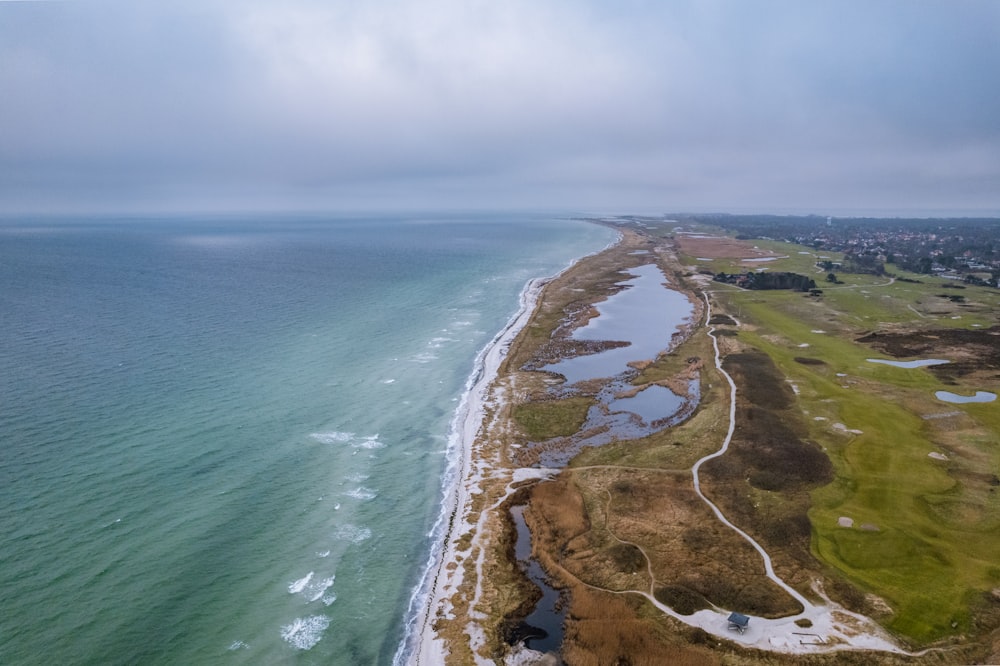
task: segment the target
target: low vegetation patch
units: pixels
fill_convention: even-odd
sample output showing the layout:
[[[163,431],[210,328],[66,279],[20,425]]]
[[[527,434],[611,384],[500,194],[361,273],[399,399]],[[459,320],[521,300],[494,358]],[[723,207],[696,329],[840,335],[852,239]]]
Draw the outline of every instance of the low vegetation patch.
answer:
[[[945,381],[954,381],[966,376],[983,371],[1000,371],[1000,326],[986,329],[946,329],[934,328],[922,330],[904,331],[872,332],[857,338],[857,342],[866,344],[879,351],[896,358],[927,358],[952,357],[951,363],[930,367],[933,374]]]
[[[644,570],[646,566],[646,560],[641,550],[637,547],[631,544],[619,543],[608,549],[608,554],[614,562],[614,565],[620,570],[626,573],[635,573]]]
[[[569,436],[579,431],[585,422],[588,410],[593,403],[591,398],[577,397],[558,400],[539,401],[519,404],[513,409],[513,417],[528,438],[534,441],[541,441],[557,437]]]
[[[699,610],[710,608],[711,604],[698,592],[680,584],[660,586],[654,590],[654,595],[657,600],[683,615],[690,615]]]
[[[736,285],[742,288],[753,290],[792,290],[806,292],[817,287],[813,279],[803,275],[787,272],[746,273],[732,274],[720,272],[712,278],[718,282]]]
[[[709,320],[708,324],[712,326],[723,325],[727,325],[734,326],[737,322],[733,318],[728,315],[722,314],[714,314]]]

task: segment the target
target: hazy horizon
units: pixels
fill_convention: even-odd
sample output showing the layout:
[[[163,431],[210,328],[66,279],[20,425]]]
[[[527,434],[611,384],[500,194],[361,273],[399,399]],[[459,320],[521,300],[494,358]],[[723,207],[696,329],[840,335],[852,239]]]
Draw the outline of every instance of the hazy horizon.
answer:
[[[0,2],[0,213],[30,212],[397,211],[527,210],[586,214],[696,211],[938,216],[1000,216],[1000,95],[995,73],[1000,70],[1000,4],[988,0],[860,3],[714,0],[710,2],[472,2],[456,0],[387,0],[361,4],[331,1],[187,0],[166,5],[108,0]]]

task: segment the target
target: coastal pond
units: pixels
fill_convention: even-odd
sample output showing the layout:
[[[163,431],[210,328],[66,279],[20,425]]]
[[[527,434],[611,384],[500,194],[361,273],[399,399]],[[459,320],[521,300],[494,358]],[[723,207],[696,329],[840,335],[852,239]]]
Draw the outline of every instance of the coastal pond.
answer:
[[[938,391],[934,394],[938,399],[946,402],[962,404],[967,403],[982,403],[994,401],[997,397],[995,393],[984,391],[978,391],[972,396],[965,396],[947,391]]]
[[[542,467],[555,468],[564,467],[585,448],[601,446],[613,441],[627,441],[645,437],[682,422],[692,414],[700,401],[700,378],[693,378],[688,381],[686,395],[680,395],[663,386],[653,385],[644,389],[634,396],[619,398],[614,397],[633,387],[624,379],[617,379],[608,384],[597,396],[597,403],[591,407],[581,431],[589,434],[560,442],[560,446],[540,449],[538,464]]]
[[[575,383],[604,378],[610,379],[596,396],[596,403],[590,409],[581,431],[588,435],[561,442],[558,447],[546,447],[540,452],[539,464],[548,467],[563,467],[584,448],[603,445],[614,440],[630,440],[647,436],[681,421],[693,412],[700,398],[700,379],[691,379],[682,395],[664,386],[651,385],[637,391],[629,379],[635,372],[629,363],[654,360],[670,346],[672,338],[693,315],[694,306],[685,294],[668,286],[666,277],[657,265],[648,264],[629,270],[629,278],[618,284],[625,288],[595,306],[599,314],[572,334],[573,339],[626,342],[627,344],[593,354],[573,357],[545,366],[541,370],[562,375],[565,379],[564,388],[572,393]]]
[[[627,345],[588,355],[573,357],[545,366],[541,370],[562,375],[568,385],[591,379],[615,376],[627,370],[629,362],[655,359],[659,353],[668,347],[672,336],[691,317],[693,306],[684,294],[668,287],[663,272],[652,263],[628,271],[634,276],[618,284],[625,288],[597,305],[598,316],[591,319],[588,324],[574,331],[571,337],[576,340],[609,341],[626,341]]]
[[[617,399],[609,403],[608,408],[611,413],[629,412],[638,415],[641,420],[648,424],[672,416],[680,409],[685,399],[664,386],[653,385],[644,389],[633,396]]]
[[[867,361],[872,363],[888,365],[894,367],[911,369],[945,364],[949,363],[949,360],[935,359],[923,359],[908,361],[899,361],[884,359],[880,359],[868,358]]]

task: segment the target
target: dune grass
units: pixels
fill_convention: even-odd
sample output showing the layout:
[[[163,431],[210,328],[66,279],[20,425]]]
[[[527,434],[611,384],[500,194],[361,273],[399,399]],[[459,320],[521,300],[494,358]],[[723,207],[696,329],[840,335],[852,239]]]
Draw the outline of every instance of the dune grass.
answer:
[[[513,418],[532,441],[541,441],[556,437],[570,436],[580,430],[585,421],[588,409],[594,402],[593,398],[576,397],[559,400],[541,401],[518,404],[513,411]]]

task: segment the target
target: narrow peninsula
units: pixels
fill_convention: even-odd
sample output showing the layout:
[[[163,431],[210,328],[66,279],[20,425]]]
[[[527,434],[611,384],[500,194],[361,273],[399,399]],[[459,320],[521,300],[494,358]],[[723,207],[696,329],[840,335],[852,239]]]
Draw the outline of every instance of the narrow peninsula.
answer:
[[[547,282],[528,285],[520,314],[485,352],[484,368],[457,415],[454,480],[442,518],[443,548],[430,564],[420,595],[426,602],[403,657],[413,664],[838,664],[842,663],[949,664],[1000,660],[1000,479],[1000,415],[988,399],[946,400],[940,394],[978,396],[1000,378],[1000,292],[988,285],[962,285],[962,299],[934,295],[951,285],[901,269],[832,273],[850,263],[844,254],[783,240],[756,238],[714,221],[666,215],[591,220],[617,228],[620,241]],[[905,363],[924,354],[936,362]]]

